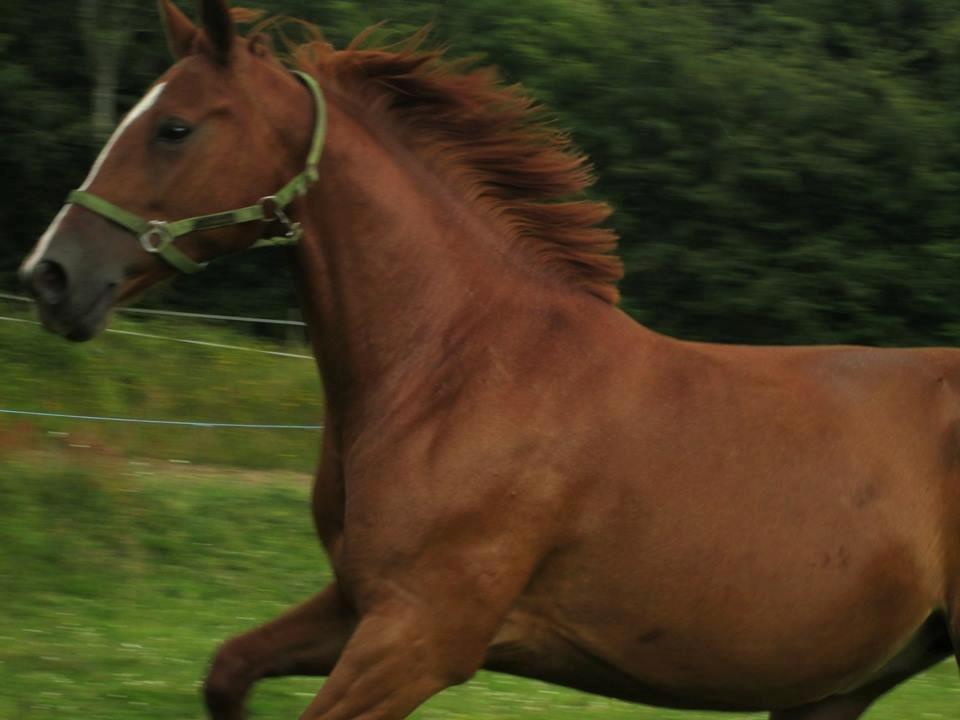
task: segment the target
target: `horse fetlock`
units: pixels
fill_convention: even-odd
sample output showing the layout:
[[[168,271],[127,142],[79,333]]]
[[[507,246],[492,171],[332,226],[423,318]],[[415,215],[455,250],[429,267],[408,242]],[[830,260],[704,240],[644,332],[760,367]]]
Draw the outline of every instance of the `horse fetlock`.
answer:
[[[242,709],[245,698],[255,679],[248,663],[238,651],[228,642],[221,647],[215,656],[203,685],[203,696],[209,715],[216,720],[240,720],[243,716]]]

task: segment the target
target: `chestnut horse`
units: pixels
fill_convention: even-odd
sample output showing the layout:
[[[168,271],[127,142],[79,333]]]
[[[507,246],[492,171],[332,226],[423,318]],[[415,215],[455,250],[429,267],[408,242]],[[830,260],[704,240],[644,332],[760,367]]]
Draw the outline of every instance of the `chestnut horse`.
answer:
[[[275,58],[261,31],[239,37],[234,22],[254,19],[219,0],[203,0],[200,27],[162,0],[167,36],[177,61],[132,111],[20,270],[49,328],[78,341],[101,330],[111,308],[175,272],[253,245],[267,233],[295,242],[295,269],[326,394],[326,429],[313,500],[315,523],[334,570],[335,583],[275,620],[227,642],[217,653],[205,683],[206,704],[215,720],[240,719],[250,686],[263,678],[294,674],[330,676],[301,717],[311,720],[401,719],[432,695],[486,667],[650,705],[724,710],[769,710],[777,720],[852,720],[894,685],[953,653],[960,636],[960,356],[951,350],[738,347],[683,342],[652,333],[617,309],[615,235],[598,227],[608,210],[579,196],[591,181],[583,161],[517,89],[501,87],[489,71],[471,69],[411,44],[377,50],[364,39],[341,51],[311,40],[292,52],[296,76]]]

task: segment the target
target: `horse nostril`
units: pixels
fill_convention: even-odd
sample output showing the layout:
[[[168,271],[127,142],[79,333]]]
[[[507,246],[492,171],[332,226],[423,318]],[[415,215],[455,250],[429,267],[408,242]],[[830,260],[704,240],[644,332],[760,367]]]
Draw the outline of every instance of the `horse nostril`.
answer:
[[[68,285],[67,275],[63,267],[55,261],[46,260],[38,263],[31,274],[30,285],[36,297],[45,304],[52,305],[60,303],[65,297]]]

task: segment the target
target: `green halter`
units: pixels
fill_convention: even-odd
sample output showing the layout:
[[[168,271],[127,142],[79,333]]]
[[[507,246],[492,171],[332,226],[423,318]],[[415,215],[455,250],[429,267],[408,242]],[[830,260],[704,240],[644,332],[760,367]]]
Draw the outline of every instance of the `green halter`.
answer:
[[[315,128],[305,170],[296,176],[275,194],[261,199],[257,204],[231,211],[216,213],[174,221],[149,221],[84,190],[74,190],[68,195],[67,203],[82,206],[129,230],[138,236],[142,247],[149,253],[158,255],[181,272],[194,273],[204,269],[208,263],[199,263],[191,259],[174,245],[176,238],[198,231],[207,230],[258,221],[279,222],[287,231],[282,235],[258,240],[251,248],[294,244],[303,236],[301,223],[292,222],[286,213],[286,209],[294,199],[305,194],[318,177],[317,167],[323,147],[326,131],[326,108],[322,92],[314,79],[305,73],[293,71],[311,91],[315,104]]]

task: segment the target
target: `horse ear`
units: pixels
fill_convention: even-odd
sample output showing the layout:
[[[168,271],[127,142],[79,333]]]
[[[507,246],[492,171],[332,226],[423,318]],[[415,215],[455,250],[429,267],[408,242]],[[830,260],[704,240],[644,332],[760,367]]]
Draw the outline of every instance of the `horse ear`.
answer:
[[[159,8],[161,19],[164,27],[168,45],[174,58],[179,60],[191,53],[198,33],[197,28],[177,6],[170,0],[159,0]]]
[[[256,56],[262,58],[270,58],[273,54],[273,44],[271,38],[264,33],[258,33],[249,38],[248,43],[248,47],[251,53]]]
[[[226,0],[203,0],[201,6],[201,15],[204,29],[215,57],[220,63],[227,64],[235,37],[235,25]]]

